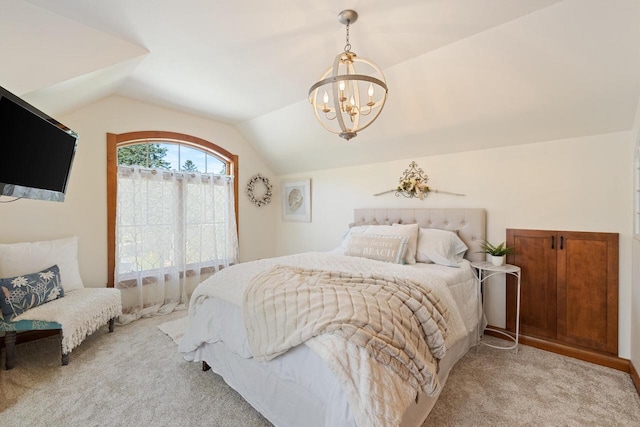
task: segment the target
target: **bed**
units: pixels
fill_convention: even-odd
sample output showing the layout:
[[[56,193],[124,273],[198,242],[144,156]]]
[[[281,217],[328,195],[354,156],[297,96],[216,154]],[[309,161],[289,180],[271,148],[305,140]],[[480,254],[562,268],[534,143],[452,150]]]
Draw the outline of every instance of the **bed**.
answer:
[[[418,224],[419,229],[447,230],[453,232],[469,248],[454,266],[418,262],[409,266],[345,255],[342,245],[331,252],[313,252],[244,263],[219,272],[198,286],[190,301],[189,326],[178,349],[188,361],[206,363],[246,400],[276,426],[335,426],[382,425],[421,426],[434,405],[452,367],[473,346],[477,344],[479,320],[481,316],[479,290],[470,261],[484,261],[479,245],[485,237],[485,211],[481,209],[355,209],[352,231],[371,225]],[[307,271],[311,269],[336,271],[350,275],[379,275],[428,284],[439,303],[447,307],[447,328],[444,343],[446,354],[433,366],[430,393],[418,392],[387,364],[373,358],[369,352],[347,340],[324,333],[271,359],[254,358],[246,330],[243,309],[243,295],[249,283],[260,273],[282,267]]]

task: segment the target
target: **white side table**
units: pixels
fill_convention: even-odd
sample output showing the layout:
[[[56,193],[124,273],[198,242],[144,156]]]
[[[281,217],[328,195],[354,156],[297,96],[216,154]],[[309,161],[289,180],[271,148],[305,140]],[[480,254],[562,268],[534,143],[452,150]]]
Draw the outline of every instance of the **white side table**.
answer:
[[[473,262],[472,266],[478,270],[478,282],[480,290],[482,294],[482,311],[484,314],[485,300],[485,294],[484,289],[486,279],[498,274],[512,275],[517,277],[517,292],[516,317],[515,336],[503,331],[490,328],[485,329],[505,336],[515,343],[509,346],[499,346],[487,343],[481,340],[478,342],[493,348],[508,350],[515,349],[516,355],[518,351],[519,335],[520,298],[520,282],[521,270],[518,266],[507,264],[500,266],[496,266],[490,262]]]

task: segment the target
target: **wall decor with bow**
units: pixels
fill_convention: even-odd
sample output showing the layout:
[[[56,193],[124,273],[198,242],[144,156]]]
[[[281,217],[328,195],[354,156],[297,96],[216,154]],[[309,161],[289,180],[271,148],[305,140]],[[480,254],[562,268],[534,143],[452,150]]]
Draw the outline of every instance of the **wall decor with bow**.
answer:
[[[428,177],[421,168],[419,168],[416,162],[412,161],[409,165],[409,168],[405,170],[403,174],[399,179],[398,186],[394,189],[374,194],[374,196],[378,196],[394,192],[396,197],[403,196],[407,198],[418,198],[422,200],[427,196],[429,192],[445,194],[457,196],[466,196],[463,194],[439,190],[431,188],[427,185]]]

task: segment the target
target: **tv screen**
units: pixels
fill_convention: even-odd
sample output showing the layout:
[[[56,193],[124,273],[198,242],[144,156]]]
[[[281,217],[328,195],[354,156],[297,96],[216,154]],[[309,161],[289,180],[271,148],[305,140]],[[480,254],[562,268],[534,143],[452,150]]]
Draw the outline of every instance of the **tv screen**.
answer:
[[[76,148],[77,134],[55,120],[6,90],[0,86],[0,195],[55,201],[63,201]]]

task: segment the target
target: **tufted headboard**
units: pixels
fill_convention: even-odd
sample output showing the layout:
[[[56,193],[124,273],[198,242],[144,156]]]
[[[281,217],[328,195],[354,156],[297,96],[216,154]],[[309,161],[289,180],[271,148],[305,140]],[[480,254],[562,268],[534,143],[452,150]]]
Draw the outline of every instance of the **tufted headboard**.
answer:
[[[458,231],[459,236],[469,248],[465,256],[469,261],[485,261],[486,255],[482,251],[480,245],[486,236],[486,213],[484,209],[472,208],[468,209],[460,208],[425,208],[423,209],[354,209],[354,225],[371,225],[375,224],[388,225],[395,223],[406,224],[418,223],[421,228],[434,228],[454,231]]]

